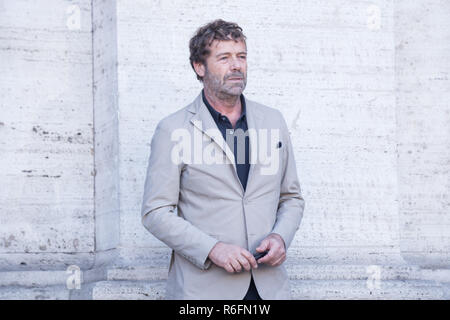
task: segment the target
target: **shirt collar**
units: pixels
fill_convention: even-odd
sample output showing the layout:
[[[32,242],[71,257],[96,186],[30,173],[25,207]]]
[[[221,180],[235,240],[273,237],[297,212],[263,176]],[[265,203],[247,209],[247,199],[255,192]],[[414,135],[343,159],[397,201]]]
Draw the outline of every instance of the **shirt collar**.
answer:
[[[222,115],[222,114],[214,109],[210,104],[206,98],[205,93],[204,95],[204,90],[202,90],[202,98],[204,103],[210,112],[213,118],[216,122],[219,121]],[[243,94],[240,95],[241,104],[242,108],[240,117],[239,119],[246,117],[246,107],[245,98]]]

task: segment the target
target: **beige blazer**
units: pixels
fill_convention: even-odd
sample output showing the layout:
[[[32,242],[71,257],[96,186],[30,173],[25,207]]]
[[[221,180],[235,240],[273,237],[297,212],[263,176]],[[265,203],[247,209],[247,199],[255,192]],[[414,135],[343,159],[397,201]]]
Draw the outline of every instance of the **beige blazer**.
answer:
[[[238,177],[233,153],[221,135],[200,94],[194,102],[161,120],[157,126],[152,139],[142,206],[142,222],[148,231],[172,249],[166,292],[166,299],[243,299],[249,287],[252,272],[258,292],[263,299],[291,299],[288,275],[284,265],[273,267],[262,264],[255,270],[231,274],[211,262],[208,257],[209,252],[218,241],[239,245],[253,253],[262,240],[270,233],[277,233],[284,239],[287,250],[300,224],[304,208],[290,136],[285,120],[279,111],[246,99],[246,112],[250,143],[250,170],[245,193]],[[265,149],[267,154],[272,153],[272,162],[260,155]],[[191,152],[185,147],[190,138],[192,145]],[[277,155],[279,160],[278,166],[273,164]]]

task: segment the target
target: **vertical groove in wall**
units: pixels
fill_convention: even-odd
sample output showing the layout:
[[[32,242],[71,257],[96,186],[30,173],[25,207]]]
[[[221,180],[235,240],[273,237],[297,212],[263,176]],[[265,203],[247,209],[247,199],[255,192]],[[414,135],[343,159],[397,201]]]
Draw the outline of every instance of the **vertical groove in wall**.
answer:
[[[120,125],[119,112],[120,104],[119,106],[118,83],[118,50],[117,27],[117,4],[116,0],[112,0],[111,4],[114,17],[112,25],[113,41],[112,41],[115,54],[114,56],[113,71],[114,76],[113,89],[113,97],[115,105],[114,111],[116,120],[115,125],[116,129],[113,141],[117,149],[117,160],[115,168],[116,170],[115,181],[115,185],[117,189],[117,246],[120,246],[120,217],[121,213],[120,184],[120,159],[121,161],[120,152]]]
[[[96,140],[96,129],[95,106],[95,70],[94,63],[95,65],[94,44],[94,9],[93,0],[91,0],[91,37],[92,73],[91,77],[92,93],[92,115],[93,123],[92,127],[93,143],[93,187],[93,206],[94,212],[93,216],[94,224],[93,223],[94,229],[94,252],[98,251],[97,250],[96,227],[96,160],[95,162],[96,146],[95,144]]]
[[[119,183],[118,162],[119,151],[118,142],[118,126],[117,77],[117,54],[116,19],[116,8],[115,1],[91,1],[92,11],[92,80],[94,131],[94,181],[95,215],[95,253],[109,251],[117,248],[119,242],[120,232]]]
[[[398,101],[398,97],[397,93],[398,89],[397,68],[397,36],[396,29],[397,25],[396,8],[397,5],[395,1],[393,3],[393,10],[392,14],[393,24],[393,31],[392,31],[394,55],[393,64],[393,69],[394,79],[393,88],[395,97],[394,98],[394,105],[395,111],[394,115],[395,129],[395,142],[396,172],[395,170],[396,178],[396,195],[398,227],[398,247],[401,251],[401,223],[400,200],[400,189],[399,182],[400,184],[399,165],[399,124],[398,120],[399,118]]]

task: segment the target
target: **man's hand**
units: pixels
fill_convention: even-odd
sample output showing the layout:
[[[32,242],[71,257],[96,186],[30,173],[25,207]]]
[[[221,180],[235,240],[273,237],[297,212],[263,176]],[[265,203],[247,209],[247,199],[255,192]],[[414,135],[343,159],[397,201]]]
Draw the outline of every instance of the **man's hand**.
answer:
[[[281,265],[285,261],[286,257],[286,252],[285,245],[284,241],[281,236],[275,233],[272,233],[267,236],[256,249],[257,252],[261,252],[268,251],[268,253],[257,261],[259,263],[263,263],[267,264],[271,266],[276,266]]]
[[[208,256],[212,262],[220,267],[224,268],[229,273],[239,272],[243,269],[249,272],[251,268],[257,268],[258,266],[256,261],[252,254],[248,251],[236,245],[229,244],[221,242],[218,242],[213,248],[210,252]]]

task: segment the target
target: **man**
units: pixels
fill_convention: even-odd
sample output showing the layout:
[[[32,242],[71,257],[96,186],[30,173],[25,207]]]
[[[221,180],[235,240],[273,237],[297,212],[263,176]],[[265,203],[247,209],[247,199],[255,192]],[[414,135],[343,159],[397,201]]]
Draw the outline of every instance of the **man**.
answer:
[[[199,29],[190,42],[190,63],[204,88],[193,103],[161,120],[157,126],[152,140],[142,208],[142,223],[152,234],[173,249],[169,269],[166,294],[167,299],[290,299],[289,279],[283,264],[286,258],[286,252],[300,224],[304,207],[289,132],[283,117],[280,112],[247,99],[243,95],[247,77],[247,56],[246,39],[238,24],[216,20]],[[266,254],[256,259],[254,254]]]

